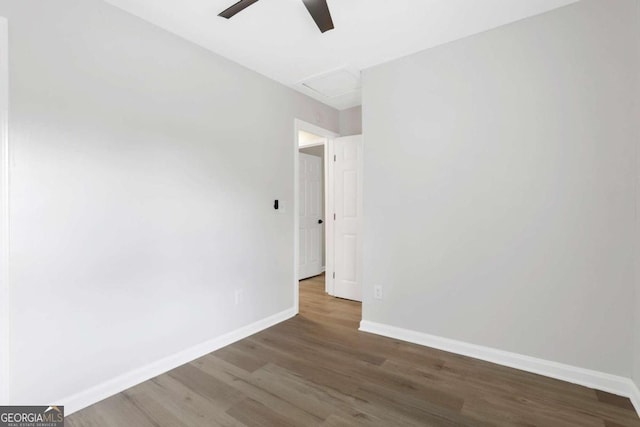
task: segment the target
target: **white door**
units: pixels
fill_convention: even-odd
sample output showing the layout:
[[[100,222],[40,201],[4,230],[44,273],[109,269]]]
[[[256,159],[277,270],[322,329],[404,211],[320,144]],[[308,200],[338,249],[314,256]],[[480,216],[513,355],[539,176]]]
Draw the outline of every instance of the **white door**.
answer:
[[[334,207],[335,211],[334,238],[335,255],[334,266],[335,273],[334,288],[334,296],[358,301],[362,301],[362,223],[363,217],[362,208],[363,141],[361,135],[346,137],[334,139]]]
[[[324,236],[324,215],[322,207],[323,191],[323,181],[322,177],[323,163],[321,157],[299,153],[299,206],[300,210],[299,251],[299,280],[319,275],[322,271],[322,248]]]

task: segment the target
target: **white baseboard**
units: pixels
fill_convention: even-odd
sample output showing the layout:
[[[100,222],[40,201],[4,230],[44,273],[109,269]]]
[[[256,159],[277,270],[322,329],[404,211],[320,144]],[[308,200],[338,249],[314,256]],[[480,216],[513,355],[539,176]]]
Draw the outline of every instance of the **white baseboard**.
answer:
[[[636,385],[631,379],[623,377],[563,364],[555,362],[468,343],[378,323],[363,320],[360,324],[360,331],[371,333],[413,343],[442,350],[533,373],[580,385],[630,398],[640,417],[640,391]]]
[[[71,396],[55,401],[65,407],[65,415],[69,415],[75,412],[152,378],[162,374],[214,351],[238,341],[295,316],[295,308],[291,308],[233,331],[147,365],[114,378]]]
[[[635,408],[639,415],[640,415],[640,384],[635,384],[634,382],[633,386],[632,395],[630,398]]]

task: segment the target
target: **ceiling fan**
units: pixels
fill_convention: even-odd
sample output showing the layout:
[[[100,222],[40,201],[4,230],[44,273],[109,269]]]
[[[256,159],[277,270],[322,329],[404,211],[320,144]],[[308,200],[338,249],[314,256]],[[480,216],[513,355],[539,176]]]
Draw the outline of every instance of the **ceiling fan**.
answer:
[[[320,30],[323,33],[329,30],[334,29],[334,25],[332,19],[326,0],[302,0],[304,4]],[[227,19],[229,19],[249,6],[257,2],[259,0],[241,0],[236,3],[225,10],[218,15]]]

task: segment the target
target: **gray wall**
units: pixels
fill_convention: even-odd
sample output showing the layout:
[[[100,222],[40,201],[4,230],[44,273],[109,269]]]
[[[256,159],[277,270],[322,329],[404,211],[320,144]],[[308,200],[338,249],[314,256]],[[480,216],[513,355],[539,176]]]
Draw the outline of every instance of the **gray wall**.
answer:
[[[635,338],[634,367],[633,378],[635,382],[636,386],[640,391],[640,279],[637,274],[636,279],[636,297],[635,320],[635,328],[634,330]]]
[[[637,387],[640,391],[640,157],[637,157],[638,165],[636,169],[638,176],[638,192],[636,193],[637,201],[637,225],[638,234],[636,238],[637,247],[636,260],[637,264],[636,279],[636,296],[635,323],[635,335],[634,370],[634,379]],[[640,72],[636,73],[636,91],[634,120],[637,126],[636,128],[637,134],[636,139],[639,148],[640,146]],[[640,30],[636,35],[637,44],[636,47],[637,52],[640,52]],[[640,22],[640,2],[638,2],[636,8],[636,17]],[[640,148],[637,155],[640,156]]]
[[[97,0],[0,0],[0,15],[10,19],[10,134],[13,153],[12,186],[12,295],[13,341],[12,390],[15,403],[31,404],[52,402],[263,318],[293,307],[293,211],[277,215],[271,206],[275,198],[293,202],[294,116],[338,132],[338,112]],[[244,302],[234,307],[234,289],[244,289]]]
[[[634,334],[635,332],[635,341],[634,364],[634,374],[633,378],[639,390],[640,388],[640,282],[636,281],[636,305],[635,315],[636,317]]]
[[[362,133],[362,106],[358,106],[349,109],[343,110],[339,112],[339,132],[341,136],[346,136],[357,135]]]
[[[637,117],[633,117],[634,85],[638,70],[638,3],[634,0],[588,0],[367,70],[363,78],[365,158],[364,197],[365,210],[364,319],[389,325],[629,377],[632,370],[634,294],[634,194],[638,176],[635,155]],[[372,300],[374,285],[384,285],[384,301]]]

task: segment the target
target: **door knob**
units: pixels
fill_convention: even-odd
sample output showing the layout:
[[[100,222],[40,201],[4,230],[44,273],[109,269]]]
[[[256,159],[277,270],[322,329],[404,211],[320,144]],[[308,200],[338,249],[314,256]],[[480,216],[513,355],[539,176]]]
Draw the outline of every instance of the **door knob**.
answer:
[[[323,220],[321,219],[319,219],[318,222],[318,224],[323,224]]]

